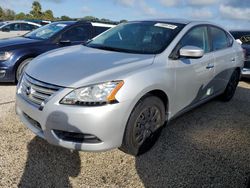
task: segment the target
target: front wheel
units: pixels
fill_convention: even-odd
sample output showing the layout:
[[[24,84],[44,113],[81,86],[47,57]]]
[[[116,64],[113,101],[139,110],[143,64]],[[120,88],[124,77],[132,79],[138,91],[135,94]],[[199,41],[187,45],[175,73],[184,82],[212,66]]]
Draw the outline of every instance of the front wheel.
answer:
[[[16,74],[16,82],[18,82],[19,81],[22,74],[27,66],[33,58],[29,58],[21,62],[17,69]]]
[[[144,153],[148,151],[155,143],[159,137],[163,126],[166,120],[165,107],[161,99],[157,97],[149,95],[145,97],[138,102],[134,108],[127,123],[125,131],[122,146],[119,148],[126,153],[136,156]]]
[[[221,96],[222,97],[220,97],[222,101],[226,102],[230,101],[233,97],[235,93],[237,87],[240,79],[240,74],[238,70],[235,70],[232,75],[226,88],[224,92]]]

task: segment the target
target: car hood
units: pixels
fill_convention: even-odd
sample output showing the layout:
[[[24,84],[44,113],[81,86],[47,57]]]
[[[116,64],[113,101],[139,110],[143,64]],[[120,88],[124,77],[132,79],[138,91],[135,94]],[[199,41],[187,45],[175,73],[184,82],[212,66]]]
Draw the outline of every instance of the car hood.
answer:
[[[13,46],[22,45],[30,43],[32,43],[41,42],[38,40],[32,39],[21,37],[17,37],[15,38],[1,39],[0,42],[0,48],[4,48]]]
[[[34,59],[29,65],[26,70],[26,73],[30,76],[40,81],[64,87],[69,87],[74,88],[81,87],[85,85],[118,79],[122,79],[122,76],[136,70],[139,68],[153,64],[154,55],[146,55],[125,53],[108,51],[102,50],[86,47],[82,45],[58,49],[46,53]]]

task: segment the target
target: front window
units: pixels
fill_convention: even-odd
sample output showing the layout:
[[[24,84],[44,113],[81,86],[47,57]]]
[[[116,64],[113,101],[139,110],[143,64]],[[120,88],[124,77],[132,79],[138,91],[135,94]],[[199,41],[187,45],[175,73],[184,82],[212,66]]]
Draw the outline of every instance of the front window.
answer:
[[[20,31],[21,27],[20,23],[12,23],[14,24],[10,24],[3,27],[3,29],[5,29],[11,31]]]
[[[183,24],[171,23],[166,23],[151,21],[146,22],[132,22],[119,25],[116,27],[111,29],[97,37],[87,44],[88,47],[96,48],[113,51],[124,52],[128,53],[151,54],[157,54],[162,52],[171,42],[184,26]]]
[[[47,25],[33,31],[25,35],[24,37],[29,38],[35,39],[44,40],[48,39],[53,36],[57,33],[59,32],[67,26],[68,26],[68,24],[62,23],[54,23]]]
[[[197,27],[188,32],[182,39],[180,42],[181,47],[188,46],[193,46],[198,47],[204,50],[205,54],[206,53],[210,51],[208,38],[208,34],[207,27],[205,26],[199,26],[201,27]]]

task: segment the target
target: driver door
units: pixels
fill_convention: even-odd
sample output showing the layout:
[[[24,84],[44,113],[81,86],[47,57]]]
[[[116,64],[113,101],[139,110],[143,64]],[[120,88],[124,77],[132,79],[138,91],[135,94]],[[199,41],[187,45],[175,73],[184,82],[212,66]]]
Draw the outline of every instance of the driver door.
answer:
[[[176,94],[175,92],[176,100],[176,107],[177,112],[188,107],[193,105],[207,98],[213,94],[214,90],[212,82],[214,75],[214,58],[210,50],[210,45],[208,37],[208,30],[207,26],[196,26],[187,32],[187,34],[182,38],[177,46],[179,50],[180,49],[185,46],[193,46],[198,47],[204,50],[204,56],[200,58],[181,57],[174,62],[175,66],[176,80]]]

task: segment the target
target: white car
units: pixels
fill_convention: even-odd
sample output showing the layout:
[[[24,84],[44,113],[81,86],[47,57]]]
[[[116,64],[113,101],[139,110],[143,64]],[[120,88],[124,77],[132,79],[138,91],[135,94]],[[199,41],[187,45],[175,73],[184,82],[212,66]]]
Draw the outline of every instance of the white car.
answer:
[[[0,22],[0,39],[9,38],[20,36],[21,36],[31,31],[40,27],[41,27],[41,25],[36,23],[24,21],[8,21],[4,22]]]

